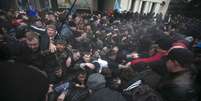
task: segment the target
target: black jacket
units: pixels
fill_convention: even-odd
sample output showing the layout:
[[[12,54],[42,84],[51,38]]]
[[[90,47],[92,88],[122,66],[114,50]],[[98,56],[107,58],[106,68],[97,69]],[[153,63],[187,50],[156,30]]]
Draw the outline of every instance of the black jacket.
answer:
[[[167,101],[195,101],[196,96],[195,95],[195,91],[193,82],[195,81],[193,79],[190,71],[186,70],[187,71],[178,72],[173,74],[172,73],[170,77],[160,84],[159,91],[163,98]]]
[[[126,101],[121,94],[115,91],[108,88],[102,88],[98,90],[94,93],[92,93],[94,94],[90,96],[86,101]]]
[[[29,25],[31,26],[29,28],[33,31],[39,34],[40,42],[40,50],[47,50],[49,47],[49,42],[50,44],[48,33],[47,35],[47,30],[45,29],[38,28],[34,26]]]

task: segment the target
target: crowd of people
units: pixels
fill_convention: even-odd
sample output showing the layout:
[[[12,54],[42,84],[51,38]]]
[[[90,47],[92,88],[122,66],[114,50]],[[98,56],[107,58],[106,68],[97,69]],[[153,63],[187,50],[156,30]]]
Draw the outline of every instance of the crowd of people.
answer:
[[[0,10],[0,65],[3,85],[3,97],[9,101],[99,101],[198,101],[200,92],[200,71],[199,66],[201,66],[201,33],[200,29],[201,21],[198,19],[190,18],[179,15],[168,15],[164,18],[159,14],[141,14],[129,12],[95,12],[92,14],[88,12],[77,12],[74,14],[64,11],[60,11],[38,12],[37,16],[31,16],[26,13],[28,12],[11,10],[7,11]]]

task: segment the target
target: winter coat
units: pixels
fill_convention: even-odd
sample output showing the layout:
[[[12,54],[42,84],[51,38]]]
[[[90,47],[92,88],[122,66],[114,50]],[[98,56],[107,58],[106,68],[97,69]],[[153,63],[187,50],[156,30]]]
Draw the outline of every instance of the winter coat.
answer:
[[[111,88],[102,88],[97,91],[86,100],[87,101],[126,101],[122,95],[118,92],[110,89]]]
[[[187,71],[178,72],[171,75],[170,77],[160,84],[159,88],[159,92],[166,101],[196,101],[193,99],[197,98],[195,96],[195,91],[193,83],[194,82],[192,77],[191,72],[190,73],[187,69]]]

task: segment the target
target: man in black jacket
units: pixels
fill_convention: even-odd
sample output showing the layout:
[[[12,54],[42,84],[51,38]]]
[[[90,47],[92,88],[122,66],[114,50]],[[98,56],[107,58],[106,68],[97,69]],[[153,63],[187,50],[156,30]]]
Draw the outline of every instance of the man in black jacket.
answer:
[[[35,67],[41,68],[43,67],[41,51],[42,51],[40,41],[41,40],[39,36],[35,33],[31,31],[27,31],[29,32],[26,32],[24,38],[25,36],[25,40],[23,41],[21,41],[17,39],[13,38],[9,36],[6,37],[6,43],[7,51],[9,52],[10,56],[10,58],[8,59],[14,60],[18,62],[23,63],[30,65],[37,66]]]
[[[126,101],[120,93],[111,89],[106,87],[106,82],[105,78],[102,74],[94,73],[95,74],[91,74],[88,78],[87,83],[87,85],[91,91],[90,94],[91,92],[91,94],[87,100],[85,101]]]
[[[172,49],[168,54],[168,61],[166,62],[167,68],[170,74],[169,77],[162,82],[159,87],[159,91],[163,98],[167,101],[196,101],[196,98],[194,86],[194,77],[190,69],[193,60],[193,56],[192,52],[187,49],[181,48],[174,48],[176,49]]]

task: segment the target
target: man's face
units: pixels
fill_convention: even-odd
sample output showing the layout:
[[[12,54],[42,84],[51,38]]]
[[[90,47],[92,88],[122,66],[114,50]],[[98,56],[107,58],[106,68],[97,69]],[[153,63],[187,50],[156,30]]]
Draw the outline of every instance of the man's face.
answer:
[[[83,60],[87,63],[91,62],[91,55],[87,54],[86,54],[83,56]]]
[[[86,78],[86,75],[84,74],[79,74],[78,77],[77,77],[80,82],[84,82]]]
[[[166,63],[167,70],[170,72],[172,72],[175,66],[174,62],[172,60],[168,60]]]
[[[56,30],[51,28],[47,28],[47,33],[49,37],[55,37],[56,35]]]
[[[79,60],[81,56],[80,53],[81,52],[77,52],[73,53],[73,58],[75,61]]]
[[[65,45],[63,44],[56,44],[56,48],[57,48],[59,52],[63,52],[65,49]]]
[[[115,55],[119,50],[119,48],[115,46],[112,50],[112,51]]]
[[[35,38],[31,39],[33,40],[27,40],[26,42],[29,48],[33,50],[34,52],[38,50],[39,48],[39,40]]]
[[[48,15],[48,20],[50,20],[54,22],[56,21],[56,17],[52,14]]]
[[[37,27],[42,27],[43,25],[44,24],[40,21],[36,21],[35,23]]]
[[[62,73],[63,73],[62,69],[59,69],[55,71],[55,75],[58,77],[62,77]]]
[[[69,20],[72,20],[72,16],[70,14],[68,17]]]
[[[81,20],[80,17],[76,17],[75,19],[75,23],[78,24],[80,21]]]

